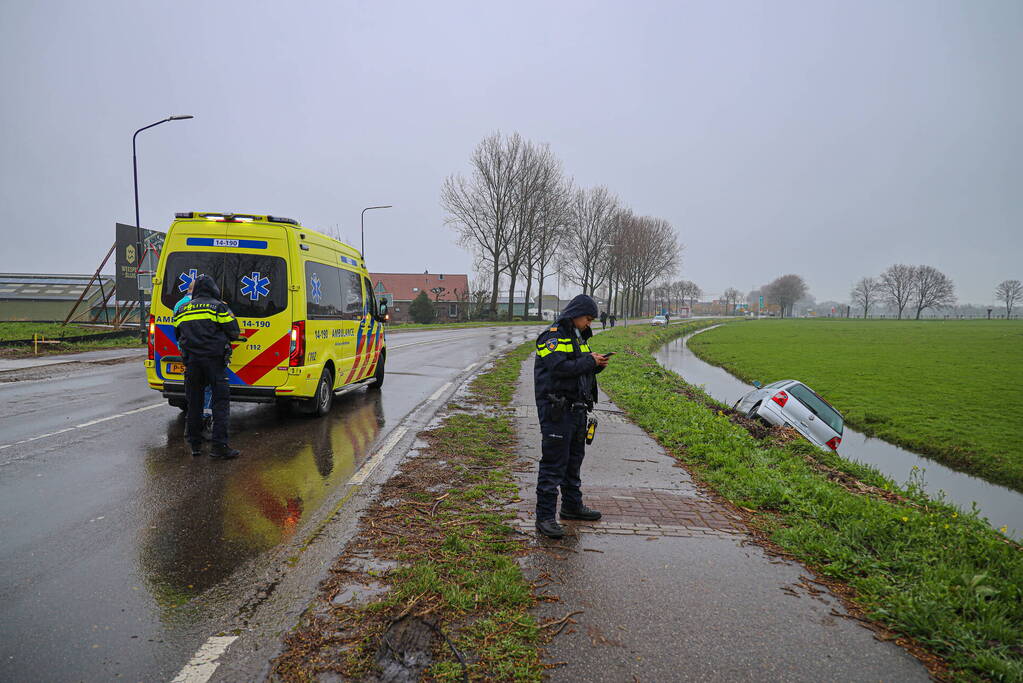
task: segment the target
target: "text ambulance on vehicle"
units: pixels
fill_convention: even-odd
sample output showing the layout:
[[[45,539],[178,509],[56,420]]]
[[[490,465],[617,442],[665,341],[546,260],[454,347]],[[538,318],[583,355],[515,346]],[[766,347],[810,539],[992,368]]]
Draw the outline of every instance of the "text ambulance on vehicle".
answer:
[[[190,212],[178,213],[167,234],[154,281],[149,321],[147,375],[150,387],[161,392],[173,406],[185,409],[184,368],[172,321],[173,307],[201,273],[213,277],[241,327],[241,339],[233,344],[233,353],[227,371],[232,401],[291,403],[310,414],[323,415],[329,411],[335,392],[363,385],[382,386],[384,380],[386,303],[377,304],[363,258],[356,249],[301,225],[291,219],[265,215]]]

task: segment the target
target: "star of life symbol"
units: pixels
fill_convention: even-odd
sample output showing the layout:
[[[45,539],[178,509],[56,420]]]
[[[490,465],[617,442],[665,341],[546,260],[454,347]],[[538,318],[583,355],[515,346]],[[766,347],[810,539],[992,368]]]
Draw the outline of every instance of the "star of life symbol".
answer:
[[[260,272],[252,272],[251,275],[242,277],[241,280],[243,286],[240,291],[243,296],[247,296],[253,301],[257,301],[260,297],[269,295],[270,278],[262,276]]]
[[[188,288],[198,277],[197,269],[193,268],[187,271],[187,273],[183,272],[178,276],[181,282],[178,286],[179,292],[187,292]]]
[[[311,297],[316,304],[320,303],[322,298],[321,281],[315,273],[310,280],[311,290]]]

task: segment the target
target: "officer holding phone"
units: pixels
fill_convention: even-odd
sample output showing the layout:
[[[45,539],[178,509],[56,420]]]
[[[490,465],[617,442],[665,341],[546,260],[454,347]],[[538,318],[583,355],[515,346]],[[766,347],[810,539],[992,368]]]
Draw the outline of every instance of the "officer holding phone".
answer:
[[[597,399],[596,375],[607,366],[609,356],[591,352],[588,345],[592,332],[590,325],[599,313],[596,303],[588,295],[579,295],[573,299],[553,326],[537,337],[534,371],[535,396],[542,435],[542,456],[539,466],[537,486],[536,525],[538,533],[551,538],[562,538],[564,530],[555,519],[559,488],[561,495],[560,519],[599,520],[602,513],[584,506],[581,491],[581,467],[585,452],[587,417]]]

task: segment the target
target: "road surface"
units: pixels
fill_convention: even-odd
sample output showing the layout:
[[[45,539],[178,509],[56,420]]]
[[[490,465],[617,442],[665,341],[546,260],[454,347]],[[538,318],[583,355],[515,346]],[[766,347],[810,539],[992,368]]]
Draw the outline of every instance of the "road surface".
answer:
[[[411,332],[390,335],[386,382],[382,392],[360,389],[338,398],[327,418],[282,417],[271,404],[232,404],[232,444],[244,453],[239,460],[223,462],[192,458],[182,438],[183,416],[147,386],[141,361],[76,368],[45,379],[0,384],[0,681],[173,680],[214,634],[243,635],[235,649],[235,676],[256,675],[242,660],[266,660],[265,651],[291,624],[354,524],[353,492],[387,451],[393,464],[436,409],[479,362],[502,348],[537,335],[537,327],[509,327]]]

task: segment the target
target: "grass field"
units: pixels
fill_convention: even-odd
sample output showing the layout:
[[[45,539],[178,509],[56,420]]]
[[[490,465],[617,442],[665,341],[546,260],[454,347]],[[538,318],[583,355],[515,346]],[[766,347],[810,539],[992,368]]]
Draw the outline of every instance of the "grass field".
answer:
[[[936,321],[760,320],[726,325],[694,337],[688,345],[698,356],[746,380],[766,383],[782,379],[800,379],[827,398],[855,429],[921,453],[955,468],[1023,492],[1023,321]]]
[[[109,328],[98,328],[82,327],[71,324],[65,327],[59,323],[17,322],[6,322],[0,322],[0,341],[32,339],[34,333],[42,334],[48,339],[58,339],[64,336],[76,336],[109,332]]]
[[[821,575],[853,589],[853,599],[866,615],[945,659],[953,670],[942,680],[1023,681],[1023,550],[976,517],[926,497],[917,487],[902,488],[873,469],[817,449],[802,440],[777,441],[770,436],[756,436],[741,418],[657,363],[650,353],[670,340],[709,323],[700,321],[665,329],[636,326],[599,335],[591,343],[598,352],[618,351],[599,383],[634,422],[649,432],[699,480],[747,513],[747,522],[780,548],[810,565]],[[738,323],[705,334],[728,336],[731,327],[754,327],[761,323]]]

